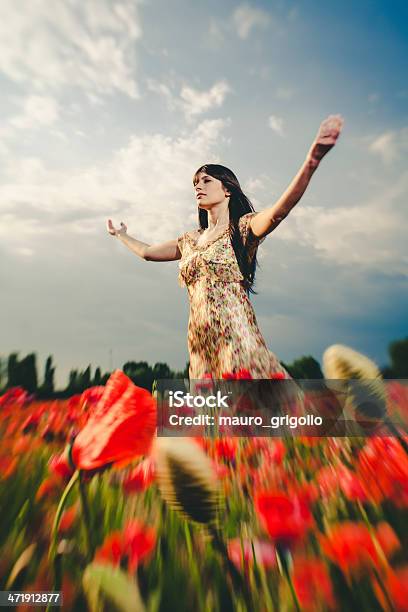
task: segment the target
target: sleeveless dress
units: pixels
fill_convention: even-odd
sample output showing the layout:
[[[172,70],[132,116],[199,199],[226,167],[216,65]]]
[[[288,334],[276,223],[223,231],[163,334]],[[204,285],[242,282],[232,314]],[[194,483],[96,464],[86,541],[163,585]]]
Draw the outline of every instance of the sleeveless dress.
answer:
[[[243,276],[238,265],[230,238],[229,226],[221,235],[202,246],[196,244],[204,229],[185,233],[178,238],[178,246],[182,256],[179,262],[179,285],[187,288],[190,305],[190,311],[188,329],[188,346],[190,357],[190,380],[202,379],[206,374],[211,374],[214,378],[221,379],[224,373],[235,373],[243,369],[248,370],[253,379],[266,379],[278,374],[290,379],[290,375],[280,363],[277,358],[267,347],[258,326],[254,311],[243,285]],[[248,257],[254,257],[259,244],[264,240],[254,236],[250,228],[250,220],[257,212],[252,212],[242,216],[239,221],[239,228]]]

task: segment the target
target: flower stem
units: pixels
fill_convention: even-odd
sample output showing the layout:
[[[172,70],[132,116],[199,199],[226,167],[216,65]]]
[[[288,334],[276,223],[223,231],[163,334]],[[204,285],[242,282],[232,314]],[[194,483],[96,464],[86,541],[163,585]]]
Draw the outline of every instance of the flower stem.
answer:
[[[295,608],[296,612],[301,612],[301,607],[298,599],[296,593],[290,574],[288,560],[288,551],[283,550],[278,548],[277,546],[276,553],[279,568],[285,577],[287,581],[291,594]]]
[[[250,592],[246,583],[243,577],[229,557],[225,544],[216,528],[209,526],[209,531],[212,537],[212,542],[214,546],[222,556],[226,568],[231,578],[234,588],[238,590],[243,596],[248,609],[252,609],[252,601]]]
[[[81,501],[82,508],[82,512],[87,542],[87,553],[88,559],[90,562],[93,558],[95,553],[95,548],[93,538],[91,516],[86,488],[83,477],[83,473],[80,469],[79,474],[79,489]]]
[[[79,477],[79,472],[78,470],[74,472],[62,495],[57,508],[52,528],[50,540],[49,554],[48,556],[53,568],[53,591],[59,591],[62,583],[62,559],[56,554],[57,546],[58,530],[61,518],[65,505],[72,490]],[[48,612],[52,606],[50,602],[45,610]]]
[[[71,491],[79,477],[79,472],[77,469],[74,473],[64,491],[59,502],[55,516],[52,528],[51,535],[49,553],[49,559],[53,560],[55,556],[57,538],[58,534],[58,529],[61,518],[66,502]]]

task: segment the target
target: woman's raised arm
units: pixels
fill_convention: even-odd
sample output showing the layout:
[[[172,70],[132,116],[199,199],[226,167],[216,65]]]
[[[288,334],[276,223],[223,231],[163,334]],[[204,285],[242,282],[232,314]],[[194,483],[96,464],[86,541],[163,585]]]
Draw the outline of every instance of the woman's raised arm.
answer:
[[[305,161],[297,174],[285,192],[273,206],[261,211],[251,219],[250,226],[253,234],[258,237],[263,237],[272,232],[288,214],[301,198],[307,187],[313,174],[318,166],[321,160],[335,144],[343,126],[343,118],[339,115],[331,115],[321,123],[318,133],[309,151]]]
[[[178,247],[177,239],[168,241],[167,242],[155,245],[151,245],[135,239],[127,234],[127,227],[122,221],[120,229],[116,229],[113,225],[112,221],[109,218],[107,226],[108,232],[112,235],[118,238],[134,253],[146,261],[164,262],[177,260],[181,258],[181,253]]]

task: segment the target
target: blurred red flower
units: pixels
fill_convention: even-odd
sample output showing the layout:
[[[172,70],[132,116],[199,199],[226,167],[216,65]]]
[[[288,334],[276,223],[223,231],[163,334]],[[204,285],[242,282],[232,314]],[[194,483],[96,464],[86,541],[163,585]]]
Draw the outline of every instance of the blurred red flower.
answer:
[[[342,465],[338,469],[338,475],[340,487],[346,498],[352,501],[367,501],[367,495],[366,490],[363,483],[362,483],[357,475],[347,468]]]
[[[336,605],[331,582],[327,567],[323,561],[315,558],[297,558],[294,563],[293,582],[297,597],[303,610],[313,612],[318,609],[323,605],[325,609],[335,609]]]
[[[156,540],[155,530],[147,526],[136,520],[132,520],[127,524],[122,532],[118,531],[113,532],[106,537],[102,546],[96,551],[95,560],[105,563],[109,563],[116,566],[122,564],[127,563],[127,568],[130,573],[134,572],[142,559],[151,553],[155,546]]]
[[[39,487],[36,494],[36,500],[39,500],[43,498],[47,498],[51,497],[53,499],[61,494],[61,482],[54,476],[56,475],[52,475],[43,480],[43,481]]]
[[[272,462],[276,464],[281,464],[286,453],[286,447],[282,440],[277,439],[275,440],[268,440],[269,443],[264,452],[264,459],[269,462],[267,463]]]
[[[67,453],[67,449],[61,454],[52,456],[49,462],[49,471],[56,476],[64,480],[68,481],[74,473],[73,469],[69,463]]]
[[[336,493],[340,485],[339,480],[339,476],[333,465],[328,465],[321,468],[316,474],[315,479],[318,486],[321,494],[323,498],[327,498],[331,496]]]
[[[244,539],[241,544],[241,538],[237,538],[228,541],[227,548],[229,557],[239,570],[250,565],[252,566],[254,562],[254,550],[256,563],[266,568],[271,568],[275,567],[277,563],[275,547],[269,542],[255,539],[256,540]]]
[[[378,566],[382,564],[383,560],[381,556],[386,557],[391,555],[399,546],[399,540],[390,526],[386,523],[379,523],[375,534],[377,542],[381,550],[379,551],[367,526],[361,523],[356,523],[347,521],[342,523],[335,525],[328,535],[320,535],[320,541],[322,549],[326,555],[334,563],[339,566],[346,575],[354,574],[362,571],[374,566]]]
[[[90,387],[83,391],[80,397],[80,403],[83,407],[86,402],[89,405],[97,404],[103,395],[105,388],[104,386],[94,386]]]
[[[17,467],[17,458],[9,456],[0,456],[0,479],[6,479],[12,475]]]
[[[408,612],[408,565],[401,567],[394,572],[388,574],[385,585],[388,591],[388,593],[394,605],[395,612]],[[380,595],[381,593],[380,588],[378,590]]]
[[[21,406],[30,398],[29,393],[21,387],[13,387],[8,389],[5,393],[0,396],[0,407],[4,407],[11,404],[18,404]]]
[[[286,547],[291,547],[304,537],[313,524],[313,517],[308,506],[303,500],[296,496],[289,496],[282,492],[263,492],[256,495],[255,500],[255,507],[262,523],[272,540],[277,544]]]
[[[126,493],[140,492],[148,488],[155,478],[155,467],[153,461],[150,459],[146,459],[140,463],[127,474],[122,483],[123,488]]]
[[[235,459],[238,447],[238,441],[236,438],[232,438],[220,438],[215,440],[215,452],[217,457],[224,460],[229,462]]]
[[[65,510],[62,514],[58,529],[60,533],[65,533],[70,530],[74,523],[77,515],[77,506],[72,506]]]
[[[389,401],[388,407],[392,408],[391,409],[391,414],[395,409],[400,413],[404,420],[406,425],[408,421],[408,386],[396,381],[391,382],[387,382],[387,390]]]
[[[357,473],[370,499],[378,503],[385,499],[389,499],[398,507],[408,507],[408,456],[397,439],[392,437],[374,437],[369,439],[359,455],[357,466]]]
[[[74,440],[72,451],[72,458],[76,467],[83,470],[93,470],[115,462],[121,462],[135,458],[148,452],[156,429],[156,401],[146,389],[135,386],[132,382],[122,371],[116,370],[108,380],[103,395],[91,413],[85,426]]]

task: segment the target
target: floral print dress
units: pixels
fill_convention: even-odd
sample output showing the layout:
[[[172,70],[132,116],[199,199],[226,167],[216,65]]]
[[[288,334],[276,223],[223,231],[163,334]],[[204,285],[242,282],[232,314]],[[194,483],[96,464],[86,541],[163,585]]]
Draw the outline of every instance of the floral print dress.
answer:
[[[190,305],[190,312],[188,328],[188,346],[190,357],[190,380],[202,379],[205,374],[211,374],[215,378],[221,379],[223,373],[234,373],[246,368],[254,379],[270,378],[274,374],[281,373],[288,379],[290,376],[272,352],[268,350],[257,323],[254,311],[243,285],[243,276],[238,265],[230,238],[230,227],[223,234],[203,245],[198,245],[197,242],[203,230],[187,232],[178,238],[178,246],[182,256],[179,262],[179,284],[187,287]],[[252,212],[242,216],[239,221],[239,229],[249,257],[254,257],[259,244],[264,240],[254,236],[250,228],[250,220],[256,213]]]

